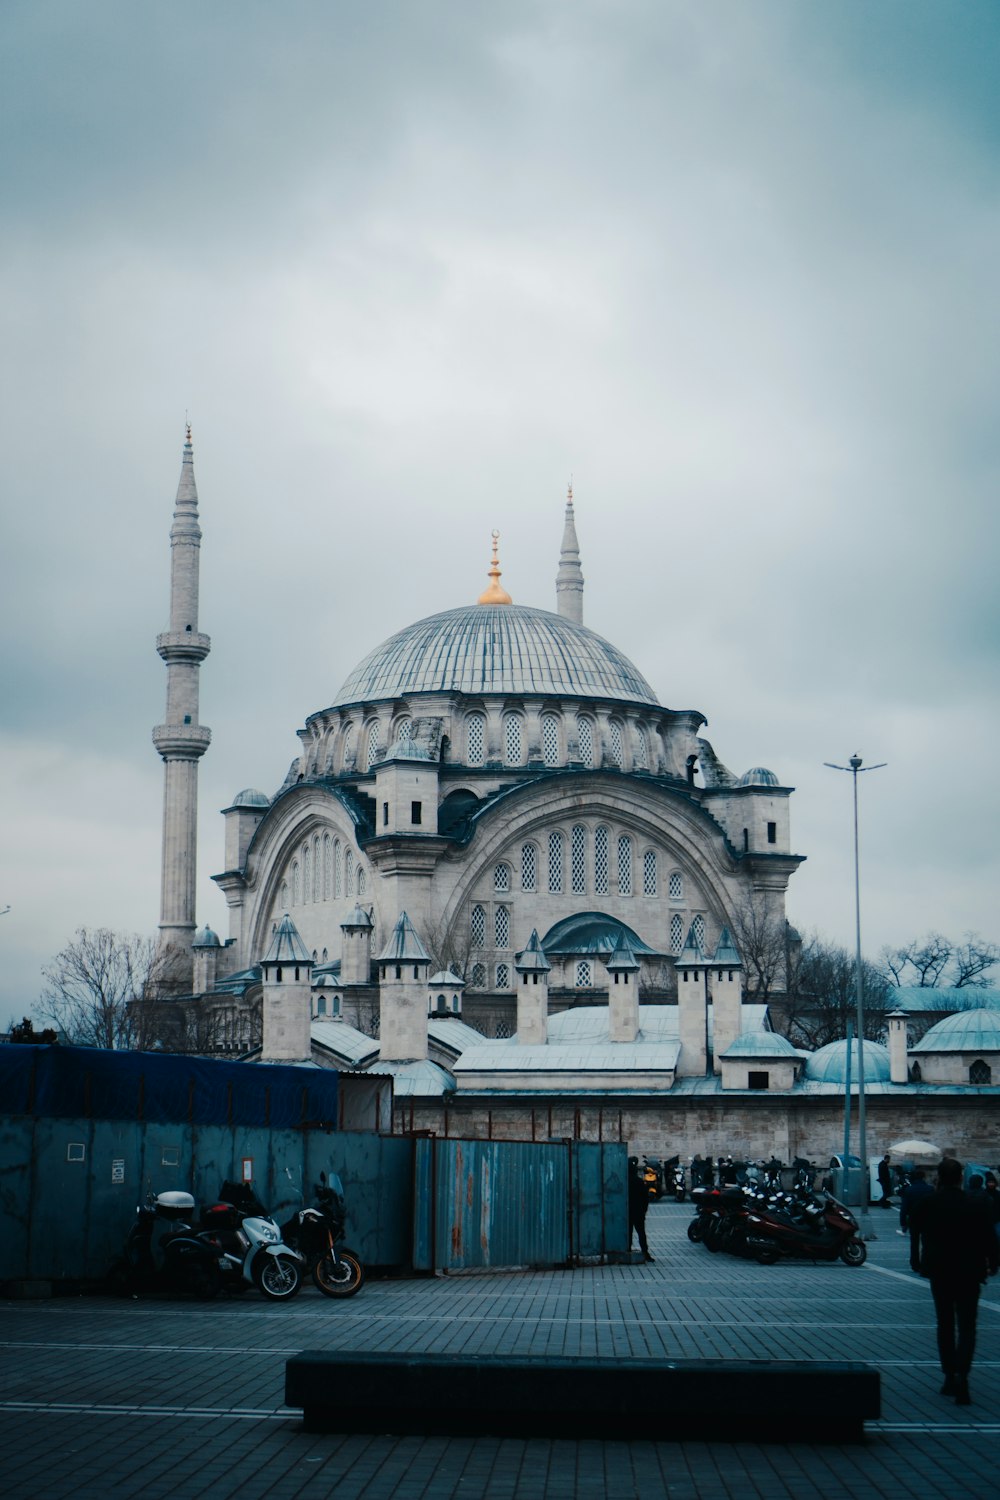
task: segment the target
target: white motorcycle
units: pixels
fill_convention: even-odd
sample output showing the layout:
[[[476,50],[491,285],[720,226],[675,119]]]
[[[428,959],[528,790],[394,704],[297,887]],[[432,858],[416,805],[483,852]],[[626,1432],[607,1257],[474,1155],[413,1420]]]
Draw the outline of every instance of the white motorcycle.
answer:
[[[224,1286],[238,1278],[241,1290],[247,1285],[256,1286],[265,1297],[272,1300],[287,1300],[299,1291],[306,1262],[302,1253],[283,1242],[281,1231],[247,1184],[225,1182],[220,1193],[220,1201],[203,1209],[201,1216],[201,1229],[219,1248]]]

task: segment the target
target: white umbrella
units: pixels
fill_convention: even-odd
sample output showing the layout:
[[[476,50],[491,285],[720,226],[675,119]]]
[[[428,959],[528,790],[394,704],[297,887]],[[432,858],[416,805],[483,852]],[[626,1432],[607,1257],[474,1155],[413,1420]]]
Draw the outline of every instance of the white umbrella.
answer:
[[[939,1147],[930,1142],[912,1139],[895,1142],[888,1149],[892,1156],[901,1158],[905,1161],[917,1165],[936,1165],[941,1161],[943,1154]]]

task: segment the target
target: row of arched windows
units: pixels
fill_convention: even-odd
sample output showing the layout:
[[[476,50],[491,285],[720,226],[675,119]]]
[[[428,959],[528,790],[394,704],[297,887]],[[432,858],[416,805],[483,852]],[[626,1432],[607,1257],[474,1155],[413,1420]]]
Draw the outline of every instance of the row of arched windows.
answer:
[[[356,859],[352,849],[328,833],[305,841],[292,861],[279,890],[279,904],[283,910],[315,902],[363,897],[367,888],[367,875],[364,865]]]
[[[493,908],[492,925],[489,924],[487,907],[480,901],[473,905],[470,915],[470,939],[472,949],[481,949],[487,946],[487,933],[489,929],[492,940],[491,946],[501,950],[511,947],[513,934],[510,907],[500,904]],[[675,911],[670,918],[669,931],[669,951],[674,955],[680,954],[686,937],[685,918]],[[691,921],[690,928],[701,948],[705,948],[706,930],[705,916],[699,913]]]
[[[562,829],[551,830],[541,843],[527,841],[521,845],[516,876],[521,890],[533,893],[543,889],[550,894],[609,894],[613,878],[619,895],[655,897],[659,894],[660,862],[656,849],[646,848],[637,862],[635,841],[627,832],[615,836],[604,825],[595,828],[592,839],[587,827],[578,823],[567,834]],[[505,895],[514,889],[515,869],[508,861],[500,861],[494,866],[493,887],[495,894]],[[668,876],[667,891],[670,901],[684,900],[684,884],[681,872],[674,870]]]
[[[321,741],[316,742],[306,757],[306,768],[310,774],[333,774],[371,770],[379,758],[383,745],[383,730],[388,734],[384,744],[389,747],[396,743],[405,746],[411,742],[412,720],[407,713],[396,717],[386,726],[376,717],[359,722],[350,720],[338,730],[330,730]]]

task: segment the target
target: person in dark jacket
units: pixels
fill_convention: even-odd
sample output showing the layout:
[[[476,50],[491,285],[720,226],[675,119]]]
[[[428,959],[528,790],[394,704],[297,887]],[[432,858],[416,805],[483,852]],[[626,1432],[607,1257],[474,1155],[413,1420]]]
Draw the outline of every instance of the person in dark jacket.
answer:
[[[649,1252],[645,1224],[649,1201],[648,1188],[637,1157],[628,1158],[628,1205],[629,1227],[629,1249],[631,1253],[633,1232],[637,1234],[640,1251],[645,1262],[653,1262],[653,1257]]]
[[[909,1220],[913,1206],[921,1199],[935,1191],[927,1180],[925,1169],[921,1167],[916,1167],[909,1182],[903,1188],[900,1193],[900,1201],[899,1224],[901,1233],[908,1233],[910,1225]]]
[[[879,1164],[877,1170],[877,1177],[882,1195],[878,1202],[877,1206],[887,1209],[891,1207],[892,1177],[890,1153],[886,1152]]]
[[[974,1352],[977,1313],[981,1287],[988,1275],[995,1275],[1000,1265],[1000,1249],[985,1209],[962,1190],[963,1170],[959,1162],[946,1157],[939,1166],[937,1191],[923,1197],[910,1207],[911,1269],[929,1278],[936,1312],[938,1353],[944,1377],[941,1394],[955,1396],[956,1404],[967,1405],[971,1402],[968,1379]]]

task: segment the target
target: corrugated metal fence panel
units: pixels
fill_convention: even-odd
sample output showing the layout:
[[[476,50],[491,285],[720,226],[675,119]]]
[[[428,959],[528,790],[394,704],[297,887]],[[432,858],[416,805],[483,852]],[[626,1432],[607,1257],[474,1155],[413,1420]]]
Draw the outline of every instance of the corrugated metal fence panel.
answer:
[[[628,1251],[627,1184],[627,1144],[571,1142],[572,1224],[572,1252],[574,1257],[589,1258]]]
[[[5,1230],[0,1239],[0,1279],[98,1279],[119,1254],[137,1206],[147,1192],[179,1189],[192,1192],[199,1205],[216,1200],[223,1180],[240,1178],[246,1160],[259,1196],[268,1206],[286,1205],[278,1217],[287,1217],[301,1202],[297,1191],[305,1184],[307,1198],[321,1170],[340,1174],[347,1196],[346,1240],[369,1265],[406,1265],[409,1259],[412,1188],[411,1141],[363,1134],[112,1121],[20,1117],[0,1119],[0,1202]]]
[[[569,1158],[564,1144],[430,1138],[415,1140],[413,1267],[423,1270],[497,1266],[564,1264],[569,1257]]]

